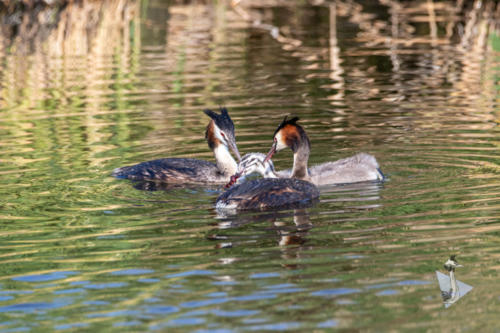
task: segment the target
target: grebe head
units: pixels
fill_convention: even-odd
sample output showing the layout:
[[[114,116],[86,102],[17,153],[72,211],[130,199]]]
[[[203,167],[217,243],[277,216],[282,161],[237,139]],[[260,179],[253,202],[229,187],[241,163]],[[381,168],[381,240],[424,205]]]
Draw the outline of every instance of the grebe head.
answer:
[[[302,127],[295,123],[299,120],[298,116],[288,120],[286,115],[283,120],[276,130],[273,136],[273,144],[270,151],[265,158],[264,162],[268,161],[275,153],[289,147],[295,154],[300,146],[306,145],[309,150],[310,148],[310,143],[306,133]]]
[[[250,175],[253,173],[258,173],[265,178],[277,178],[272,160],[268,160],[264,162],[266,155],[262,153],[246,153],[242,158],[238,165],[237,172],[230,178],[230,182],[225,187],[229,187],[237,182],[239,183],[246,178],[246,176]]]
[[[266,178],[277,178],[274,174],[275,169],[272,160],[265,160],[266,155],[261,153],[251,153],[244,155],[241,161],[238,166],[238,173],[239,177],[243,178],[255,172],[259,173],[261,175]]]
[[[463,267],[463,265],[458,264],[457,260],[456,259],[456,255],[451,255],[449,259],[445,262],[444,267],[447,271],[452,272],[450,271],[455,271],[455,268],[459,267]]]
[[[221,113],[218,114],[208,109],[204,110],[204,113],[209,116],[212,120],[207,127],[206,132],[206,138],[210,148],[213,150],[220,144],[222,144],[230,149],[235,154],[239,162],[241,159],[241,157],[237,147],[235,138],[234,129],[234,124],[230,117],[226,108],[222,107],[220,109]]]

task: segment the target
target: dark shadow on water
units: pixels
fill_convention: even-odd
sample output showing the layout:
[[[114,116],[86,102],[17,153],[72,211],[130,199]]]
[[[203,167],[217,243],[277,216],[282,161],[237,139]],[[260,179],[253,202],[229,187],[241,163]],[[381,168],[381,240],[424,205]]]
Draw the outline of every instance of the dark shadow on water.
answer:
[[[194,183],[190,184],[180,183],[172,183],[149,181],[133,181],[131,183],[134,188],[138,190],[151,192],[160,191],[166,191],[166,192],[178,190],[184,190],[196,192],[213,193],[223,193],[224,187],[220,185],[216,185],[198,184]],[[272,209],[260,210],[263,211],[267,211],[272,212],[285,210],[311,207],[317,204],[321,200],[317,199],[312,200],[306,200],[290,204],[286,204]],[[217,215],[220,217],[232,216],[234,215],[245,214],[245,211],[240,211],[229,209],[217,209]]]
[[[277,211],[258,213],[246,213],[229,217],[223,217],[218,221],[212,224],[218,229],[223,230],[237,228],[241,228],[251,224],[268,223],[267,231],[275,232],[278,238],[277,242],[279,246],[294,245],[301,245],[307,242],[306,236],[308,232],[313,226],[310,220],[310,210],[303,208],[286,211]],[[233,247],[238,244],[242,243],[238,236],[231,236],[226,233],[215,232],[207,236],[208,240],[220,241],[215,247],[222,248]],[[293,223],[287,222],[291,218],[293,219]]]
[[[296,225],[310,225],[309,211],[305,208],[299,208],[301,209],[285,210],[279,210],[260,212],[242,212],[241,214],[232,216],[217,215],[218,221],[212,224],[219,226],[219,229],[238,228],[250,223],[260,223],[266,221],[274,221],[278,219],[283,219],[291,217],[298,219]]]
[[[200,190],[204,191],[219,192],[224,188],[220,185],[193,184],[175,183],[158,182],[150,181],[136,181],[132,182],[132,186],[136,189],[143,191],[167,191],[183,189],[195,191],[200,191]]]
[[[152,181],[132,181],[132,186],[136,189],[143,191],[165,191],[182,189],[221,192],[225,189],[223,185],[213,185],[190,183],[192,184],[184,183],[171,183]],[[377,191],[383,188],[384,184],[387,180],[387,177],[384,181],[364,182],[345,184],[328,185],[319,187],[321,193],[331,193],[343,191],[352,191],[369,192],[374,190]],[[298,208],[296,207],[287,207],[290,208]],[[315,201],[312,204],[319,202]]]
[[[384,182],[360,182],[360,183],[325,186],[320,188],[321,195],[320,199],[306,207],[296,207],[289,209],[278,209],[270,211],[242,211],[229,214],[225,211],[216,210],[216,220],[211,224],[219,230],[210,232],[206,238],[217,242],[216,248],[232,248],[238,246],[248,246],[258,241],[262,241],[270,236],[270,232],[276,240],[275,244],[281,246],[296,245],[300,247],[307,243],[307,235],[313,227],[310,216],[321,215],[321,209],[319,205],[330,202],[339,202],[342,211],[375,209],[379,208],[380,191],[383,187]],[[351,205],[348,209],[344,205],[343,201],[355,202],[359,201],[360,205]],[[259,234],[264,228],[265,234]],[[330,246],[336,241],[330,240]],[[249,228],[251,232],[247,234]],[[371,201],[375,201],[372,205]]]

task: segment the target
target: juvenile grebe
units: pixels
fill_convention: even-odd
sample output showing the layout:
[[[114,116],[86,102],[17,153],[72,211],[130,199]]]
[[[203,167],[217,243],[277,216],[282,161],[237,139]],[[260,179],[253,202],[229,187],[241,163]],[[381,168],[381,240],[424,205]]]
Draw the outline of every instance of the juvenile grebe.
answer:
[[[259,174],[265,178],[290,178],[285,176],[282,177],[278,176],[277,172],[275,171],[273,162],[269,159],[264,164],[264,160],[266,155],[262,153],[253,152],[255,153],[248,153],[244,155],[239,163],[237,168],[237,172],[230,178],[230,182],[226,184],[227,188],[231,186],[235,183],[241,184],[245,180],[247,176],[255,172]]]
[[[256,159],[261,161],[265,159],[266,155],[259,153],[249,153],[244,155],[240,163],[238,172],[232,176],[230,181],[226,186],[231,188],[217,198],[216,207],[223,215],[232,210],[264,210],[282,208],[295,208],[307,206],[314,202],[319,196],[319,192],[315,185],[309,182],[297,179],[270,177],[242,182],[245,177],[239,179],[240,183],[236,186],[230,187],[238,180],[238,178],[244,171],[245,165]],[[273,162],[269,160],[265,162],[268,167],[267,171],[274,172]]]
[[[273,144],[269,153],[262,159],[263,154],[254,153],[250,155],[245,155],[238,166],[238,173],[231,179],[234,183],[235,178],[243,177],[254,172],[258,172],[263,176],[269,178],[295,178],[307,180],[318,186],[324,185],[352,183],[366,181],[383,180],[384,177],[375,158],[371,154],[361,153],[332,162],[328,162],[313,166],[309,169],[307,166],[310,150],[310,144],[309,139],[305,131],[300,125],[296,124],[298,118],[293,118],[288,121],[286,116],[275,132],[273,139]],[[291,148],[294,154],[294,162],[292,170],[275,171],[274,166],[270,159],[275,152],[285,149],[287,147]]]
[[[220,115],[210,110],[203,110],[211,119],[206,129],[206,133],[205,137],[211,150],[214,152],[216,163],[200,160],[188,158],[167,158],[154,160],[140,163],[136,165],[118,168],[113,171],[112,175],[119,178],[124,178],[132,180],[150,180],[174,183],[227,183],[232,175],[237,171],[237,164],[229,152],[228,148],[241,160],[237,147],[234,132],[234,125],[230,117],[226,108],[220,108]]]

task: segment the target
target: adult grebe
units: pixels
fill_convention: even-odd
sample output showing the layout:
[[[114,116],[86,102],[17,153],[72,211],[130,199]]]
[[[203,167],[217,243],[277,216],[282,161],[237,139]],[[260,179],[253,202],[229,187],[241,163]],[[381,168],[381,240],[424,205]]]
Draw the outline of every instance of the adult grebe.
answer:
[[[216,209],[225,211],[242,210],[261,210],[291,208],[305,207],[313,203],[319,196],[319,192],[317,188],[314,184],[303,180],[290,178],[266,178],[247,181],[241,184],[233,186],[218,197],[216,203]]]
[[[442,298],[445,304],[451,304],[456,302],[460,298],[460,294],[457,282],[455,275],[455,269],[458,267],[464,267],[458,263],[456,259],[456,255],[451,255],[449,259],[445,262],[444,267],[449,273],[449,280],[450,286],[449,290],[442,291]]]
[[[113,171],[112,175],[119,178],[124,178],[132,180],[150,180],[174,183],[227,183],[232,175],[237,171],[237,164],[229,152],[228,148],[241,160],[237,147],[234,132],[234,125],[230,117],[226,108],[220,108],[220,115],[210,110],[203,110],[211,119],[206,129],[206,133],[205,137],[211,150],[214,152],[216,163],[200,160],[188,158],[167,158],[154,160],[140,163],[136,165],[118,168]]]
[[[345,158],[332,162],[327,162],[307,168],[307,164],[310,151],[310,144],[309,139],[305,131],[300,125],[296,124],[298,118],[293,118],[288,121],[286,116],[274,134],[272,147],[268,155],[263,158],[263,154],[255,153],[245,155],[242,159],[239,165],[237,174],[232,177],[230,181],[234,182],[235,178],[246,176],[254,172],[258,172],[263,176],[269,178],[297,178],[307,180],[318,186],[324,185],[352,183],[366,181],[383,180],[384,176],[380,169],[377,161],[372,155],[364,153],[359,153],[353,156]],[[270,159],[274,153],[283,149],[290,146],[294,154],[294,162],[292,170],[275,171],[274,166]]]
[[[451,255],[444,265],[444,268],[449,272],[449,276],[438,271],[436,273],[443,301],[445,308],[447,308],[456,302],[462,297],[471,291],[473,287],[463,282],[456,279],[455,273],[455,269],[463,266],[458,264],[457,260],[455,255]]]

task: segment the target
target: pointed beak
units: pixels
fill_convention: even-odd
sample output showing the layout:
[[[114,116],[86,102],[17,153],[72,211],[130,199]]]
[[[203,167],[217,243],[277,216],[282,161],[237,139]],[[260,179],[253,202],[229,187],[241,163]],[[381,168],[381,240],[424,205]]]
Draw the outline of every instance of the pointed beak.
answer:
[[[241,162],[241,156],[239,152],[236,144],[235,141],[230,141],[230,148],[232,151],[236,156],[238,160],[238,162]]]
[[[266,156],[263,162],[264,165],[268,160],[270,160],[276,151],[276,147],[277,143],[275,142],[274,142],[270,150]]]

